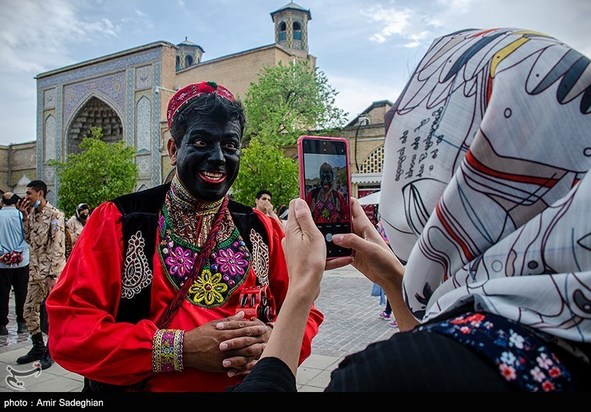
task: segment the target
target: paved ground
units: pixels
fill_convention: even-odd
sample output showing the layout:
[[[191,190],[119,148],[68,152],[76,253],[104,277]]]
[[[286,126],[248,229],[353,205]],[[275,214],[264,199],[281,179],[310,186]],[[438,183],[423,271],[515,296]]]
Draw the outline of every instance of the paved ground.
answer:
[[[361,350],[374,341],[386,339],[398,330],[387,327],[387,323],[376,316],[383,308],[379,303],[379,298],[370,296],[372,284],[350,265],[344,268],[326,272],[321,285],[321,294],[315,305],[325,314],[325,320],[313,342],[312,355],[299,367],[297,379],[299,392],[321,392],[329,381],[330,373],[347,354]],[[82,385],[82,377],[67,371],[57,364],[46,370],[36,374],[32,365],[17,365],[16,359],[30,350],[31,344],[28,334],[17,334],[13,306],[11,305],[10,313],[9,336],[0,336],[0,392],[22,393],[27,392],[80,392]]]

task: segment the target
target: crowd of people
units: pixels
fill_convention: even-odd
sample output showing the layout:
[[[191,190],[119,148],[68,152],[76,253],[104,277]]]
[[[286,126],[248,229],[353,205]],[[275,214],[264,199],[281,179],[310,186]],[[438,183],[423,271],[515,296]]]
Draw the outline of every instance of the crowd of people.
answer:
[[[590,220],[586,218],[591,192],[589,133],[591,122],[591,60],[559,41],[543,34],[516,29],[462,30],[435,40],[386,117],[386,137],[380,210],[383,233],[370,221],[356,199],[319,198],[291,200],[285,225],[278,219],[268,191],[259,191],[254,209],[227,198],[238,172],[245,118],[243,108],[228,89],[213,82],[193,83],[177,91],[168,103],[167,120],[171,135],[166,147],[176,174],[170,183],[108,201],[95,208],[66,263],[64,248],[64,215],[46,201],[47,187],[40,181],[31,182],[26,195],[9,214],[21,218],[30,253],[28,291],[23,315],[35,346],[20,362],[53,357],[62,367],[86,377],[86,392],[125,391],[296,391],[296,368],[311,354],[311,343],[324,317],[315,305],[324,271],[351,265],[384,290],[391,312],[381,316],[396,321],[400,332],[346,357],[333,372],[326,391],[364,391],[505,392],[588,391],[591,386],[591,273]],[[327,260],[325,239],[312,220],[320,203],[338,205],[352,215],[353,233],[333,235],[334,244],[354,250],[354,255]],[[49,341],[45,347],[39,325],[39,305],[48,292]],[[18,235],[15,231],[11,248],[18,252]],[[332,175],[325,166],[326,188]],[[2,202],[14,202],[10,194]]]
[[[14,290],[15,312],[17,323],[17,333],[29,333],[33,344],[28,353],[16,359],[16,364],[25,364],[38,361],[42,370],[51,367],[53,363],[49,349],[44,340],[44,334],[49,334],[48,321],[44,306],[46,297],[55,285],[66,263],[66,235],[68,231],[63,212],[47,201],[48,188],[43,180],[33,180],[27,184],[25,196],[21,197],[11,192],[5,192],[2,196],[2,207],[0,211],[0,244],[2,248],[0,255],[0,335],[9,335],[8,322],[10,291]],[[74,242],[81,231],[90,211],[88,204],[80,204],[75,214],[82,216],[80,226],[70,226]]]

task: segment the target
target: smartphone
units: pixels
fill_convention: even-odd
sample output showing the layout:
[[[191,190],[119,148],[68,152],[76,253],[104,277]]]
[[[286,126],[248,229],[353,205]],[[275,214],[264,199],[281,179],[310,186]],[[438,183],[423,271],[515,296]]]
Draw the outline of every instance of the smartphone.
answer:
[[[351,255],[351,249],[340,247],[332,243],[332,235],[342,233],[350,233],[352,228],[350,206],[350,177],[348,141],[344,138],[338,137],[300,136],[297,142],[298,149],[299,169],[300,197],[308,203],[315,223],[324,236],[327,248],[327,259]]]

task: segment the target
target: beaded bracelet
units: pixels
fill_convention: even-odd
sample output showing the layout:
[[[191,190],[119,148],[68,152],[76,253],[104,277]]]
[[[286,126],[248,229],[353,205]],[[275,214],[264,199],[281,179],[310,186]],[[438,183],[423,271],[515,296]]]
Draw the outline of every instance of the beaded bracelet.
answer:
[[[161,329],[156,331],[153,338],[153,346],[152,359],[153,371],[157,373],[164,372],[179,372],[183,371],[183,352],[184,330],[170,329]]]

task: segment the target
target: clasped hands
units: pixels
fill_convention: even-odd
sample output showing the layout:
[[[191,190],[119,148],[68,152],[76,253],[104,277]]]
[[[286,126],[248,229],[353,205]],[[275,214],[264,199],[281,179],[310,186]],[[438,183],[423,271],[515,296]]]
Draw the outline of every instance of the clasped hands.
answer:
[[[211,321],[194,329],[185,332],[183,352],[184,366],[211,372],[226,372],[230,377],[242,374],[248,374],[260,357],[271,332],[271,328],[258,319],[244,319],[244,312],[240,311],[235,315],[225,318]]]
[[[301,294],[314,299],[318,296],[320,283],[324,271],[351,264],[369,279],[383,286],[396,309],[396,318],[405,329],[409,329],[417,322],[402,301],[401,285],[404,267],[389,248],[368,218],[356,199],[351,201],[354,233],[334,235],[333,241],[338,245],[351,248],[354,252],[353,256],[326,261],[326,250],[323,237],[312,221],[309,208],[302,199],[294,199],[290,204],[290,210],[286,230],[286,235],[282,241],[290,278],[290,294]],[[271,329],[258,319],[244,320],[244,312],[224,319],[212,321],[185,333],[184,348],[184,363],[186,367],[195,367],[202,370],[219,372],[224,371],[230,376],[249,373],[260,357],[271,334]]]

